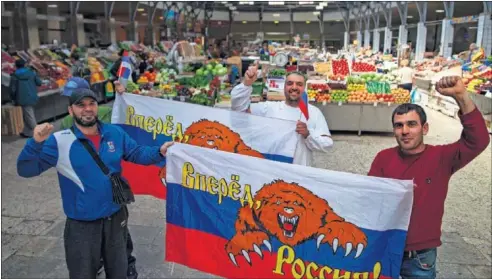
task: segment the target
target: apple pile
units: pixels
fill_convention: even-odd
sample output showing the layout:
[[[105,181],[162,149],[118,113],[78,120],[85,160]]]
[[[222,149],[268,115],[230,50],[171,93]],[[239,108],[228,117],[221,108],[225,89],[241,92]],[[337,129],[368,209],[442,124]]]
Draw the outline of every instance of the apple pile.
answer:
[[[348,92],[345,90],[333,90],[331,93],[331,100],[334,102],[346,102],[348,98]]]
[[[363,62],[353,62],[352,67],[352,71],[355,72],[374,72],[376,71],[376,67],[373,65]]]
[[[349,75],[349,65],[346,59],[342,59],[340,60],[333,60],[332,63],[332,70],[334,75],[340,75],[344,77],[348,75]]]
[[[308,84],[307,89],[308,99],[311,100],[315,100],[317,95],[322,94],[328,94],[330,90],[330,87],[326,84],[322,84],[310,83],[312,84]]]

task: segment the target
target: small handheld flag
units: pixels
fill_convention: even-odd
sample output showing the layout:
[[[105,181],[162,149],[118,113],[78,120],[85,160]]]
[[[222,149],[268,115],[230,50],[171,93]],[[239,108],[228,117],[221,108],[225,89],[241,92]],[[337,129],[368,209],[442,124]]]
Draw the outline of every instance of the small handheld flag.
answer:
[[[130,58],[127,52],[125,51],[122,57],[122,59],[120,67],[117,73],[117,75],[121,84],[126,87],[127,82],[130,78],[132,74],[132,68]]]
[[[304,91],[301,95],[301,97],[299,103],[299,107],[301,111],[301,113],[305,115],[306,120],[309,120],[308,102],[308,96],[306,92]]]

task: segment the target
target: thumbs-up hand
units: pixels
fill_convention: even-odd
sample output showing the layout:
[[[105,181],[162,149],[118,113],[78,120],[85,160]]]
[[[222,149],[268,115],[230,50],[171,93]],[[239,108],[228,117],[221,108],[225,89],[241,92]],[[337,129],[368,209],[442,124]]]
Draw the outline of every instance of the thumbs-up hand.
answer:
[[[254,62],[253,65],[249,66],[247,72],[246,70],[245,76],[243,82],[244,85],[248,86],[252,86],[253,83],[257,80],[257,76],[258,66],[259,65],[258,60]]]

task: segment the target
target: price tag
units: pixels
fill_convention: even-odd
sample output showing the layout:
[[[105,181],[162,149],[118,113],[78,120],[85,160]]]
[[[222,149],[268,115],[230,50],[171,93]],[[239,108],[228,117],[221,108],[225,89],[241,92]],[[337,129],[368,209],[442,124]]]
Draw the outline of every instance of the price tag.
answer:
[[[338,103],[338,106],[342,106],[342,102],[340,100]]]
[[[375,108],[377,106],[377,102],[374,102],[373,105]]]
[[[285,84],[285,79],[281,78],[268,78],[266,84],[267,86],[269,91],[279,92],[283,93]]]
[[[327,103],[325,99],[322,103],[323,106],[326,106]]]
[[[391,104],[391,102],[388,102],[388,108]]]

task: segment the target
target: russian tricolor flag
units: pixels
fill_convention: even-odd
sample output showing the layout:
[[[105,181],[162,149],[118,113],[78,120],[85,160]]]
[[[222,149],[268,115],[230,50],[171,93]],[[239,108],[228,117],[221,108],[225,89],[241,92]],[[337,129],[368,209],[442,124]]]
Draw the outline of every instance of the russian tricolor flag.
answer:
[[[130,79],[132,72],[132,68],[129,56],[128,56],[126,50],[123,55],[120,67],[117,74],[121,81],[122,80],[126,80]]]
[[[308,96],[306,92],[304,91],[301,96],[300,102],[299,103],[299,107],[302,113],[305,116],[306,120],[309,120],[308,102]]]

